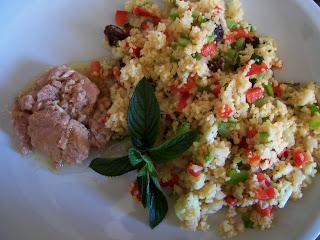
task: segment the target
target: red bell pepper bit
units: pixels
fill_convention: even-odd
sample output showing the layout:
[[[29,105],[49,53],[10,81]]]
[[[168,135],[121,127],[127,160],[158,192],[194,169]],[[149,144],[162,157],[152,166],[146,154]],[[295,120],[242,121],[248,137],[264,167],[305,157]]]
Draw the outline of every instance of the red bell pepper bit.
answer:
[[[221,89],[222,87],[220,83],[216,83],[215,85],[214,83],[213,94],[215,97],[219,97],[221,92]]]
[[[257,192],[255,194],[255,198],[261,200],[266,200],[273,199],[275,197],[276,193],[275,189],[273,187],[261,188],[263,187],[259,188]]]
[[[246,98],[248,103],[252,103],[259,99],[263,98],[264,94],[264,89],[260,87],[254,87],[249,89],[248,89],[246,93]]]
[[[204,168],[200,166],[192,163],[191,162],[188,166],[187,171],[190,175],[194,177],[198,177],[201,173],[201,172],[203,169]]]
[[[219,105],[216,109],[216,113],[219,118],[224,119],[228,118],[231,115],[232,111],[231,107],[227,104],[221,104],[223,105]]]
[[[307,161],[308,163],[308,156],[306,152],[305,152],[301,149],[295,149],[293,152],[293,160],[295,165],[299,167],[300,166],[304,165]]]
[[[216,44],[213,40],[212,42],[210,42],[206,44],[202,47],[201,52],[202,56],[207,57],[210,55],[214,54],[216,51]]]
[[[252,166],[256,166],[259,165],[259,164],[261,160],[261,156],[259,154],[255,153],[251,150],[248,150],[247,155],[247,160],[248,164]]]
[[[132,183],[131,184],[130,188],[130,192],[133,198],[139,201],[141,201],[141,194],[139,188],[139,186],[137,180]]]
[[[235,29],[233,30],[229,33],[229,34],[225,36],[225,40],[232,42],[233,42],[241,38],[251,38],[255,36],[253,33],[246,32],[244,29]]]
[[[260,172],[256,174],[258,181],[258,182],[267,186],[269,186],[271,182],[269,176],[264,173]]]
[[[284,158],[288,157],[288,149],[286,146],[282,151],[277,154],[277,157],[279,158],[286,157]]]
[[[247,131],[247,137],[250,138],[254,138],[256,136],[257,132],[257,130],[253,127],[249,127],[249,129]]]
[[[262,209],[258,203],[256,206],[256,208],[257,212],[262,216],[266,216],[270,217],[272,212],[272,206],[268,206],[268,207]]]
[[[262,72],[267,70],[268,68],[268,66],[264,63],[259,64],[253,63],[255,64],[252,64],[249,70],[246,75],[246,77],[256,74],[258,74]]]
[[[189,93],[181,93],[180,97],[178,102],[177,109],[178,112],[182,112],[183,109],[187,106],[187,102],[189,98],[190,94],[189,96]]]
[[[233,206],[236,204],[236,198],[232,197],[234,196],[228,195],[224,198],[224,199],[228,205]]]
[[[170,88],[171,92],[176,93],[187,93],[192,89],[196,87],[196,85],[195,78],[190,76],[188,79],[187,83],[186,83],[181,86],[172,85]]]
[[[137,6],[135,7],[134,7],[133,11],[133,15],[137,16],[148,17],[152,18],[153,22],[156,24],[158,24],[161,20],[161,18],[155,14],[150,12],[147,10],[141,7]]]
[[[278,84],[273,82],[272,85],[273,90],[275,95],[278,97],[282,96],[281,95],[281,88],[279,82]]]
[[[176,186],[179,182],[179,176],[176,174],[172,173],[171,175],[171,179],[167,181],[162,181],[161,179],[160,185],[163,187],[174,187],[175,184]]]
[[[129,13],[127,11],[117,10],[115,16],[115,20],[118,26],[119,25],[121,26],[128,22],[129,17]]]
[[[136,47],[132,47],[131,50],[134,56],[136,57],[140,57],[140,54],[141,48]]]
[[[96,60],[94,61],[92,61],[90,65],[90,71],[93,76],[97,77],[101,76],[102,71],[102,67],[101,66],[100,61]]]

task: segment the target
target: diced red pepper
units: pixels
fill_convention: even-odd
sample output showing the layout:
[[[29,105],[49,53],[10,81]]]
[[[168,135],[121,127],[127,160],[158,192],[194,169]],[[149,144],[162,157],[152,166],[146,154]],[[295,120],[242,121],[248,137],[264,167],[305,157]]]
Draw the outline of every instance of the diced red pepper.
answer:
[[[216,113],[219,118],[224,119],[225,119],[231,115],[232,111],[231,107],[227,104],[221,104],[223,105],[219,105],[216,109]]]
[[[131,50],[134,56],[136,57],[140,57],[140,53],[141,49],[137,47],[131,47]]]
[[[116,13],[115,18],[117,25],[120,25],[121,26],[128,22],[129,17],[129,13],[127,11],[117,10]]]
[[[216,44],[213,40],[212,42],[210,42],[206,44],[202,47],[201,52],[202,56],[206,57],[210,55],[215,53],[216,49]]]
[[[224,199],[228,205],[233,206],[236,204],[236,198],[232,197],[234,196],[227,195]]]
[[[272,86],[274,94],[278,97],[282,96],[281,95],[281,88],[279,82],[278,84],[274,83],[272,83]]]
[[[195,164],[190,163],[188,166],[187,170],[190,175],[194,177],[198,177],[200,175],[203,168],[203,167],[200,166]]]
[[[235,29],[233,30],[229,33],[229,34],[225,36],[225,40],[232,42],[233,42],[241,38],[251,38],[255,36],[253,33],[246,32],[244,29]]]
[[[247,143],[245,138],[242,138],[239,144],[238,145],[239,147],[244,149],[248,149],[248,143]]]
[[[146,20],[142,22],[140,26],[141,29],[143,30],[147,30],[153,27],[153,22],[149,21],[150,20]]]
[[[183,85],[179,87],[175,85],[172,85],[170,88],[171,92],[176,93],[186,93],[188,92],[195,87],[196,87],[196,84],[194,76],[190,77],[188,79],[187,83],[186,83]]]
[[[259,64],[253,63],[255,64],[252,64],[249,70],[246,75],[246,77],[256,74],[258,74],[262,72],[267,70],[268,68],[266,64],[264,63]]]
[[[126,26],[124,29],[125,33],[128,35],[130,35],[130,32],[132,28],[131,26]]]
[[[179,182],[179,177],[178,175],[173,173],[172,175],[171,173],[171,179],[167,181],[162,181],[161,179],[160,185],[163,187],[173,187],[173,186],[178,184]]]
[[[182,112],[183,109],[187,106],[187,102],[189,98],[190,94],[189,96],[189,93],[181,93],[181,95],[179,99],[178,105],[177,106],[177,110],[178,112]]]
[[[247,131],[247,137],[250,138],[254,138],[256,136],[257,132],[257,130],[253,127],[249,127],[249,129]]]
[[[114,67],[110,69],[109,70],[108,74],[108,78],[118,80],[120,79],[120,74],[121,74],[120,70],[117,66],[115,67]]]
[[[306,152],[305,152],[301,149],[295,149],[293,152],[293,160],[295,165],[297,166],[301,166],[305,164],[307,161],[308,163],[308,156]]]
[[[141,194],[139,188],[139,186],[137,180],[132,183],[131,184],[130,188],[130,192],[133,198],[139,201],[141,201]]]
[[[286,146],[282,151],[277,154],[278,158],[284,157],[288,157],[288,149]]]
[[[169,41],[171,40],[171,35],[169,31],[167,30],[165,30],[164,33],[166,37],[166,40]]]
[[[97,77],[101,76],[102,67],[101,66],[100,61],[96,60],[94,61],[92,61],[90,67],[90,71],[93,76]]]
[[[258,203],[256,209],[258,213],[262,216],[266,216],[270,217],[272,212],[272,206],[269,206],[263,209],[261,208],[259,204]]]
[[[248,164],[252,166],[256,166],[260,163],[261,159],[261,156],[259,154],[252,152],[254,151],[248,150],[247,155],[248,160],[247,158],[247,160]]]
[[[271,182],[269,176],[264,173],[260,172],[256,174],[257,178],[259,183],[263,183],[264,185],[269,186]]]
[[[264,89],[259,87],[254,87],[249,89],[248,89],[246,93],[246,98],[248,103],[252,103],[259,99],[263,98],[264,94]]]
[[[133,15],[138,16],[148,17],[152,18],[154,23],[157,24],[161,21],[161,18],[155,14],[150,12],[147,10],[141,7],[137,6],[135,7],[134,7],[133,11]]]
[[[219,97],[220,93],[221,93],[221,89],[222,87],[220,83],[216,83],[218,84],[215,84],[213,90],[213,94],[215,97]]]
[[[265,188],[259,188],[257,192],[255,194],[255,198],[261,200],[267,200],[271,199],[275,197],[276,193],[275,189],[272,187],[269,187]]]

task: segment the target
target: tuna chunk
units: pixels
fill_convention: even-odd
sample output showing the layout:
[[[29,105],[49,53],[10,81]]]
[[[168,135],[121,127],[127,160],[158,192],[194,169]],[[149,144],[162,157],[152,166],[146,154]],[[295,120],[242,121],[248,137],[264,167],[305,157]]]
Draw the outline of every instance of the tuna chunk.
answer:
[[[105,104],[100,105],[99,115],[95,106],[100,92],[96,85],[85,76],[64,65],[50,70],[39,78],[36,82],[33,90],[17,97],[15,101],[12,116],[13,125],[22,143],[22,152],[26,154],[33,148],[37,149],[50,157],[53,161],[58,162],[64,161],[72,164],[79,163],[88,157],[89,151],[91,146],[100,147],[104,146],[110,139],[111,133],[108,129],[104,128],[104,124],[96,120],[108,110],[101,107],[109,108],[111,103],[109,97],[105,97],[101,101]]]

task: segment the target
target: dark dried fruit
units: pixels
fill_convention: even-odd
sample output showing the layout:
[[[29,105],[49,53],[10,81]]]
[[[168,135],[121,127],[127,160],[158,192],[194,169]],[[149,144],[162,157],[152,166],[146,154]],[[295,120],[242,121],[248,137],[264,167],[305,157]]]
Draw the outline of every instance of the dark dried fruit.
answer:
[[[120,68],[122,68],[126,65],[123,61],[122,58],[120,61],[119,59],[119,64]]]
[[[209,71],[216,72],[220,69],[222,69],[223,62],[222,58],[215,58],[217,59],[210,60],[207,65],[209,66],[207,67],[211,70]]]
[[[128,36],[128,35],[125,31],[118,27],[114,25],[107,25],[105,28],[104,33],[109,42],[110,46],[116,46],[118,41],[126,39]]]
[[[223,38],[224,32],[221,24],[220,24],[216,26],[214,30],[215,40],[217,43],[221,42]]]
[[[250,44],[254,47],[253,48],[259,47],[258,46],[260,43],[260,41],[258,37],[254,36],[255,37],[247,38],[246,37],[245,42],[246,44]]]

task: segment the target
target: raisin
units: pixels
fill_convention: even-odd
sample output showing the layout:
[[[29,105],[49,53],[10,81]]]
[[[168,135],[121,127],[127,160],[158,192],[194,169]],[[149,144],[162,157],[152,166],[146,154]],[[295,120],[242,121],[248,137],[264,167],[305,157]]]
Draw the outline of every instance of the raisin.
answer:
[[[247,38],[246,37],[245,42],[246,44],[250,44],[254,47],[253,48],[259,47],[258,46],[260,43],[260,41],[258,37],[254,36],[255,37]]]
[[[120,28],[114,25],[107,25],[105,28],[104,33],[109,42],[110,46],[116,46],[118,41],[126,39],[128,36],[126,32]]]
[[[207,63],[209,69],[211,70],[209,71],[216,72],[220,69],[222,69],[223,61],[221,58],[218,58],[208,61],[208,65]]]
[[[224,33],[223,29],[221,24],[220,24],[216,26],[214,30],[215,39],[216,43],[218,43],[222,41]]]

